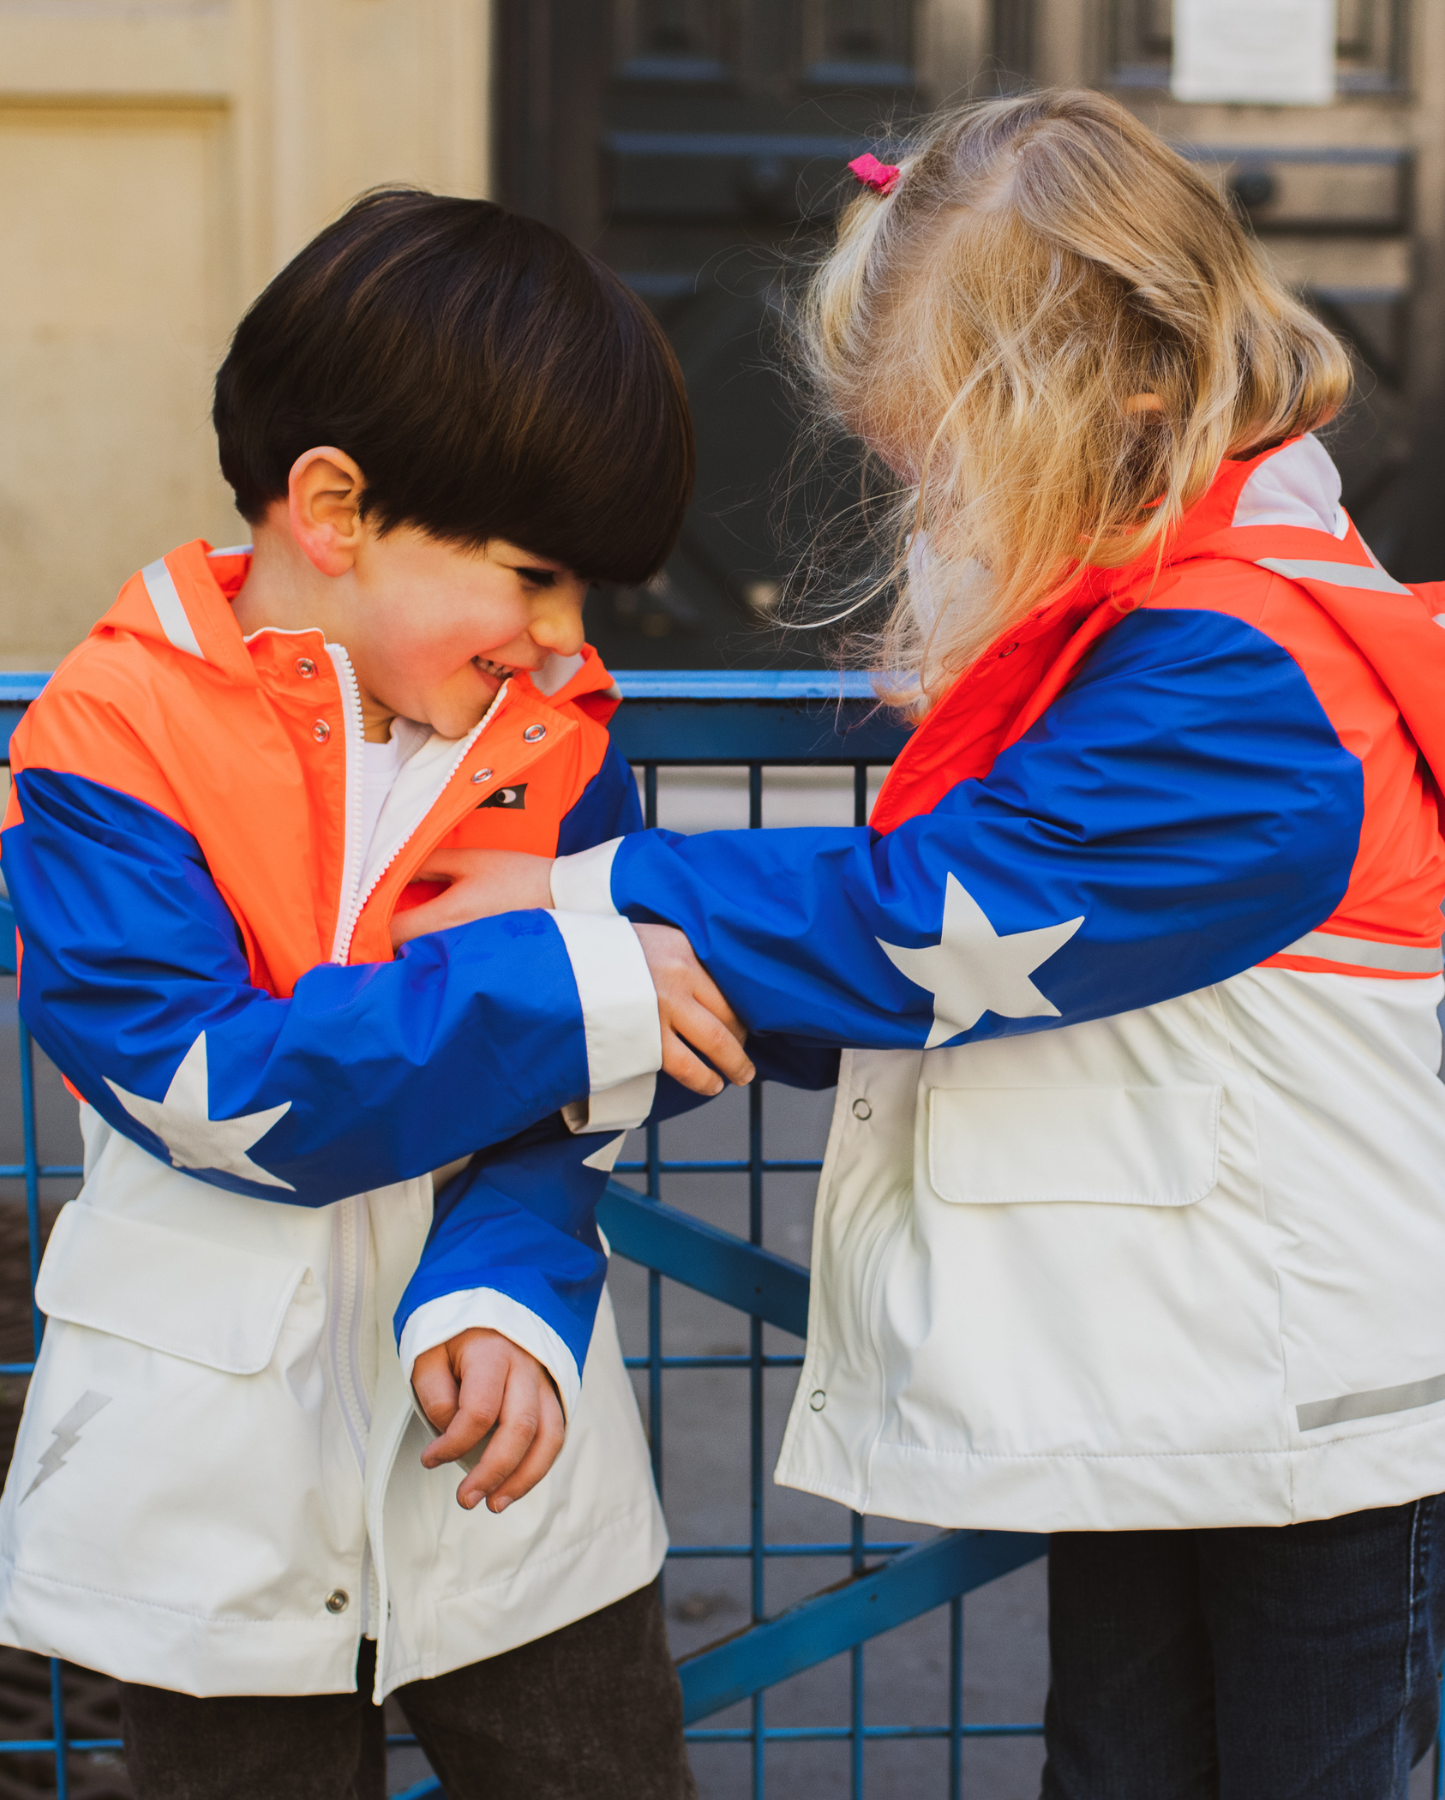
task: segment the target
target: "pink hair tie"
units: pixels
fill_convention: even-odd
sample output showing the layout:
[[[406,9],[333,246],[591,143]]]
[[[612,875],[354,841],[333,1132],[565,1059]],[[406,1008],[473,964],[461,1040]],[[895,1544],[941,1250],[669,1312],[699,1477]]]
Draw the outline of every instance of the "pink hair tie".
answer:
[[[847,165],[849,169],[862,184],[874,189],[881,195],[886,196],[891,192],[901,173],[900,167],[883,163],[869,152],[853,160]]]

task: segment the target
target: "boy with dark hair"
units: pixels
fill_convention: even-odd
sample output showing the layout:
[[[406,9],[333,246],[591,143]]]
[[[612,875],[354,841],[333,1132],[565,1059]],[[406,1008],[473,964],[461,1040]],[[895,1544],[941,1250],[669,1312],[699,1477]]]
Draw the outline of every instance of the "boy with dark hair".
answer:
[[[580,850],[639,824],[635,786],[604,730],[617,692],[581,633],[586,580],[644,580],[671,550],[691,490],[692,444],[681,377],[658,326],[606,269],[547,228],[482,202],[390,191],[365,197],[281,272],[241,324],[215,387],[222,465],[255,532],[254,550],[185,545],[134,575],[16,732],[2,860],[24,942],[21,1013],[82,1100],[86,1185],[55,1225],[37,1291],[49,1321],[0,1514],[0,1640],[102,1669],[120,1678],[130,1774],[140,1800],[379,1796],[385,1791],[380,1699],[394,1690],[450,1794],[675,1800],[692,1791],[654,1580],[665,1542],[640,1426],[601,1285],[606,1260],[588,1206],[621,1130],[648,1112],[659,1067],[701,1093],[721,1087],[679,1033],[733,1080],[751,1075],[733,1019],[695,964],[623,921],[527,913],[419,936],[392,960],[394,914],[427,899],[456,849]],[[463,1163],[436,1212],[429,1170]],[[473,1461],[452,1503],[448,1459]]]

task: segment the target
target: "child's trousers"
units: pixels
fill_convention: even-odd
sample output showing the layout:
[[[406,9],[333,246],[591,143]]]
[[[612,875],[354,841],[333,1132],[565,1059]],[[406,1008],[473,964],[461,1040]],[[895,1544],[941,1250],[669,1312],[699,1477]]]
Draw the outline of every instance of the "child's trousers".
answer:
[[[401,1687],[395,1695],[450,1800],[696,1800],[683,1742],[680,1688],[669,1653],[656,1583],[534,1642],[442,1676]],[[356,1693],[293,1697],[196,1697],[121,1683],[121,1700],[127,1769],[138,1800],[385,1800],[384,1712],[370,1702],[374,1644],[363,1644]]]
[[[1445,1641],[1445,1496],[1284,1527],[1056,1535],[1049,1563],[1051,1683],[1046,1715],[1045,1800],[1406,1800],[1410,1768],[1432,1744],[1439,1708],[1437,1680]]]

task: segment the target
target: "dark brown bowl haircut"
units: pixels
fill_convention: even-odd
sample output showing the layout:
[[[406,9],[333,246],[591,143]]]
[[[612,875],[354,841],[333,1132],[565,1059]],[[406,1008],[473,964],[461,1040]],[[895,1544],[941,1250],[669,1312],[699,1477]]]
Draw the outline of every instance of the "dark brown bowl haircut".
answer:
[[[306,449],[331,444],[353,456],[366,478],[362,509],[385,530],[404,523],[465,547],[503,538],[592,581],[635,585],[658,571],[676,541],[693,486],[694,443],[681,370],[653,314],[603,264],[549,227],[490,203],[408,190],[382,190],[365,195],[275,276],[242,320],[216,380],[213,416],[223,469],[242,515],[254,524],[286,492],[290,467]]]

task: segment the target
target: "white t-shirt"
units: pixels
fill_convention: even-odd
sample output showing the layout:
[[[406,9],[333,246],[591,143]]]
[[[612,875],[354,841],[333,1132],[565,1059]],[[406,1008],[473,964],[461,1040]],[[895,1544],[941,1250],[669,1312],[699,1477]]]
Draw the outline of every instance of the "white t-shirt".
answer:
[[[400,747],[394,736],[383,743],[364,742],[363,746],[362,785],[363,865],[369,854],[383,807],[397,779],[401,766]]]

